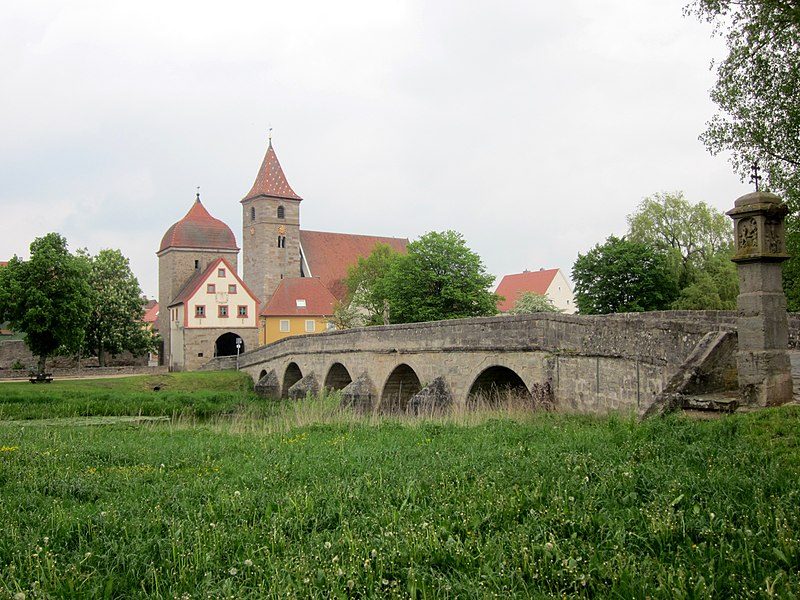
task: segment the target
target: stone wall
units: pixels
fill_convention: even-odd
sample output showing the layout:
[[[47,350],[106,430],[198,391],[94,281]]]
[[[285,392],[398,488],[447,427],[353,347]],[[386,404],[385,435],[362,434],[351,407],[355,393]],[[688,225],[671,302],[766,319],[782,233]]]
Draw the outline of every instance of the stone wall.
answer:
[[[11,370],[13,364],[19,361],[23,365],[26,375],[28,370],[36,367],[37,361],[22,340],[0,341],[0,370]],[[79,358],[72,356],[58,356],[47,359],[47,369],[74,369],[80,367],[97,367],[99,363],[96,357],[83,357]],[[147,355],[136,357],[126,352],[116,357],[106,356],[106,363],[108,367],[129,366],[136,366],[147,367],[148,359]]]

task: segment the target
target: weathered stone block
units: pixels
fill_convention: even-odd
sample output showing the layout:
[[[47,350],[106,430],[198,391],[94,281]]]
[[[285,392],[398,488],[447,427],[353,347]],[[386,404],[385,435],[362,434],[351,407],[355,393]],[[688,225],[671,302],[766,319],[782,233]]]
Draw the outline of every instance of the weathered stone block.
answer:
[[[406,413],[414,415],[421,415],[440,414],[450,409],[453,399],[449,386],[443,377],[438,377],[419,392],[410,398],[406,407]]]
[[[280,399],[280,395],[281,387],[280,382],[274,369],[270,371],[256,383],[254,389],[257,394],[262,397],[276,399]]]
[[[315,396],[319,393],[319,384],[314,374],[313,373],[305,376],[296,383],[290,387],[287,394],[290,399],[299,400],[306,398],[308,395]]]

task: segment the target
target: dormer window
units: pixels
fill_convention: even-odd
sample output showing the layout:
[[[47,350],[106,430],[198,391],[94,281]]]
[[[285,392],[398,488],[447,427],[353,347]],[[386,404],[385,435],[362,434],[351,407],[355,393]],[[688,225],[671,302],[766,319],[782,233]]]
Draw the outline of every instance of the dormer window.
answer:
[[[305,308],[306,306],[306,300],[304,299],[296,299],[296,307],[299,308]]]
[[[279,206],[277,209],[277,218],[280,219],[284,219],[285,217],[285,210],[283,206]]]

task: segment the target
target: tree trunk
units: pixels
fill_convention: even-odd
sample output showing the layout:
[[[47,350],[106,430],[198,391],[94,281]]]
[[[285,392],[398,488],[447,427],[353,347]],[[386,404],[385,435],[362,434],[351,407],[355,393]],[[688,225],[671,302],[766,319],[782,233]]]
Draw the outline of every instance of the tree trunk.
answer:
[[[37,374],[39,376],[43,376],[46,371],[45,372],[46,360],[46,356],[42,355],[40,355],[38,359]]]
[[[105,355],[104,348],[102,342],[99,344],[98,355],[98,366],[100,367],[104,367],[106,366],[105,361]]]

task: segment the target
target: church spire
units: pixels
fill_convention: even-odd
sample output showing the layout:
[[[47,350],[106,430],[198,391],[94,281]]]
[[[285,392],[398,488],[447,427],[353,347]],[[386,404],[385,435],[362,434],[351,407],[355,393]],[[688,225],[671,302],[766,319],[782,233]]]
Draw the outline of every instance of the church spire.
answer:
[[[267,151],[255,181],[249,193],[244,197],[243,202],[260,196],[280,198],[295,200],[302,200],[302,198],[293,191],[289,184],[278,160],[272,145],[272,133],[270,127],[269,138],[269,143]]]

